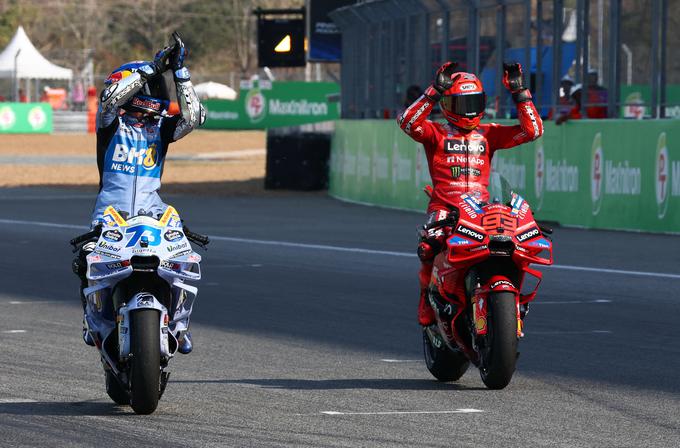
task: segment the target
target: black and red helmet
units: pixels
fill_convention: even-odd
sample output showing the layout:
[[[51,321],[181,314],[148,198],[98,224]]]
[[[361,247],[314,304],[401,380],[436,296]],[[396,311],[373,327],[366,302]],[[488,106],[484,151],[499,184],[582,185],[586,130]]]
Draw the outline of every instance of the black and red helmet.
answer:
[[[486,108],[486,95],[481,82],[474,74],[462,72],[458,72],[451,75],[453,83],[451,87],[444,92],[440,100],[440,106],[443,114],[448,121],[455,126],[463,129],[470,130],[474,129],[478,126]]]

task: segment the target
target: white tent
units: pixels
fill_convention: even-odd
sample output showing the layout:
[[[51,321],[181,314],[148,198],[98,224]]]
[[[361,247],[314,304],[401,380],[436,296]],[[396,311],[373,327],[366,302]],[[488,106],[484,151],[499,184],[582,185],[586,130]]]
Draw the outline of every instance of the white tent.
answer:
[[[212,98],[231,100],[235,100],[237,97],[236,91],[227,85],[209,81],[210,82],[201,83],[194,86],[196,93],[201,99]]]
[[[0,78],[8,78],[27,79],[63,79],[70,80],[73,75],[71,69],[64,68],[50,62],[35,48],[26,34],[22,26],[19,26],[15,34],[10,42],[0,55]]]
[[[34,47],[22,26],[19,26],[11,41],[0,54],[0,78],[13,78],[13,95],[17,100],[21,80],[25,80],[26,95],[31,99],[31,80],[35,80],[35,94],[38,95],[40,80],[48,79],[61,80],[69,80],[69,85],[73,77],[72,70],[56,65],[49,61]]]

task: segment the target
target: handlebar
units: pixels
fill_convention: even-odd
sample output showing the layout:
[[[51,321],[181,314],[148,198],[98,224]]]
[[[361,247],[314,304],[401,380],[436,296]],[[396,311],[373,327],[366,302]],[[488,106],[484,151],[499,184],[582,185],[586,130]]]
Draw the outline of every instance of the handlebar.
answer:
[[[449,226],[454,226],[457,222],[459,218],[459,213],[458,209],[451,209],[449,215],[445,219],[433,222],[424,226],[423,225],[423,229],[427,231],[435,228]]]
[[[544,224],[536,222],[539,228],[539,230],[544,234],[550,235],[553,233],[553,229]]]
[[[86,233],[76,237],[70,240],[70,244],[74,247],[73,252],[76,252],[79,248],[78,246],[82,243],[95,239],[99,238],[101,234],[102,230],[102,224],[97,224],[92,230]]]
[[[93,229],[86,233],[78,236],[70,240],[70,244],[74,247],[73,252],[76,252],[81,244],[93,240],[98,239],[102,232],[103,224],[98,224]],[[204,248],[210,241],[208,236],[192,232],[185,226],[183,229],[187,239]]]
[[[203,235],[190,231],[188,227],[184,225],[183,229],[186,237],[192,242],[200,246],[206,250],[206,245],[210,243],[210,239],[207,235]]]

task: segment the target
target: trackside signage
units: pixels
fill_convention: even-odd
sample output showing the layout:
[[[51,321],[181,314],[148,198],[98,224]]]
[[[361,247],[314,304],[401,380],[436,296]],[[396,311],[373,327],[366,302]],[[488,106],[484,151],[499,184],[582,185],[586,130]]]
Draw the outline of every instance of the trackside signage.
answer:
[[[222,100],[206,100],[202,102],[207,110],[207,120],[204,127],[208,129],[263,129],[273,127],[299,125],[332,120],[336,120],[339,116],[339,84],[327,82],[263,82],[244,82],[237,100],[232,101]]]
[[[621,229],[680,233],[680,120],[641,121],[637,120],[581,120],[559,126],[546,122],[544,136],[539,140],[516,148],[495,152],[492,168],[504,175],[528,201],[539,219],[592,228]],[[393,207],[425,211],[427,199],[421,188],[430,182],[422,146],[409,139],[392,120],[337,121],[331,154],[330,193],[334,196],[351,200]]]
[[[0,103],[0,133],[52,133],[52,107],[47,103]]]

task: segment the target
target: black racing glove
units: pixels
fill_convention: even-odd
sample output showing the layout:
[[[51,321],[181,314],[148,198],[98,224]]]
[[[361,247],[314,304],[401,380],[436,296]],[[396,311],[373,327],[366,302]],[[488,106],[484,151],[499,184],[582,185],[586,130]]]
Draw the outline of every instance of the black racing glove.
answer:
[[[175,80],[178,81],[188,81],[190,77],[189,73],[184,64],[185,59],[188,53],[188,51],[181,37],[177,31],[172,33],[172,38],[176,41],[171,55],[170,64],[172,68]]]
[[[516,62],[512,62],[508,63],[504,62],[503,65],[504,72],[503,81],[504,86],[511,92],[515,103],[530,101],[532,97],[528,89],[525,88],[523,84],[522,67],[520,63]]]
[[[169,59],[174,49],[174,45],[172,46],[167,46],[157,52],[154,58],[153,64],[157,72],[158,73],[162,73],[170,68],[169,63]]]
[[[443,93],[451,87],[453,83],[451,76],[456,70],[458,63],[449,61],[443,64],[437,71],[432,86],[425,91],[425,95],[434,101],[438,101]]]

